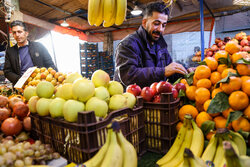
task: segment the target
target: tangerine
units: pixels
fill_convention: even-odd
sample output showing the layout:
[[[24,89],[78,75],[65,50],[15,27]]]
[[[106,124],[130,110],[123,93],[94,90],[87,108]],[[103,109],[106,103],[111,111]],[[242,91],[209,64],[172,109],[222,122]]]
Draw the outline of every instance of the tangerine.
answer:
[[[242,81],[242,91],[245,92],[249,97],[250,95],[250,79],[248,79],[249,80],[245,80],[243,83]]]
[[[209,67],[205,65],[201,65],[197,67],[195,71],[195,76],[198,80],[201,79],[205,78],[209,78],[211,74],[211,71]]]
[[[217,88],[213,90],[212,93],[212,98],[214,98],[217,93],[222,92],[222,89],[221,88]]]
[[[240,90],[241,86],[242,86],[242,82],[240,77],[231,76],[229,82],[230,83],[222,83],[221,82],[220,87],[226,94],[230,94],[234,91]]]
[[[234,109],[235,111],[239,111],[245,109],[249,104],[249,99],[246,93],[245,93],[241,91],[236,91],[232,93],[229,97],[229,104],[233,110]]]
[[[225,50],[230,54],[232,55],[233,54],[240,51],[240,46],[237,42],[233,41],[228,41],[230,42],[227,42],[225,46]]]
[[[226,68],[227,70],[227,65],[223,64],[219,64],[221,65],[218,65],[217,71],[220,73],[222,73]]]
[[[186,91],[186,95],[189,100],[193,100],[194,102],[195,98],[195,92],[197,88],[196,86],[190,86],[188,87],[187,87]]]
[[[203,104],[204,104],[205,101],[209,99],[210,99],[210,91],[208,89],[204,88],[198,88],[195,92],[195,99],[198,103]]]
[[[203,87],[204,88],[210,89],[212,85],[211,81],[208,79],[201,79],[197,81],[197,88]]]
[[[226,118],[225,120],[225,118],[221,116],[218,116],[214,118],[215,125],[216,129],[221,128],[226,128],[226,124],[227,120]],[[232,123],[228,124],[228,127],[227,128],[230,129],[231,129]]]
[[[224,70],[221,74],[221,78],[223,78],[227,77],[228,73],[230,72],[236,74],[236,70],[235,70],[231,68],[228,68]]]
[[[209,114],[204,111],[203,111],[199,113],[196,118],[196,122],[199,128],[200,126],[201,128],[201,126],[205,121],[212,120],[212,118]]]
[[[242,75],[249,76],[250,74],[250,65],[242,64],[237,64],[236,69],[239,74],[239,75],[244,76]]]
[[[219,50],[219,51],[215,53],[214,57],[216,61],[219,61],[219,58],[227,58],[228,52],[224,50]]]
[[[198,111],[194,106],[190,105],[184,105],[180,108],[179,113],[179,118],[183,123],[184,119],[184,116],[187,114],[191,114],[194,120],[198,114]]]
[[[248,107],[244,110],[243,114],[245,115],[248,120],[250,120],[250,105],[248,105]]]
[[[227,119],[230,113],[234,111],[232,108],[227,108],[229,109],[224,110],[222,113],[223,116]]]
[[[205,61],[207,65],[211,70],[212,71],[216,70],[218,66],[218,63],[216,59],[212,57],[208,57],[203,60]]]
[[[221,80],[221,74],[219,72],[215,71],[216,72],[212,72],[210,78],[210,80],[213,85],[217,83],[217,82]]]
[[[176,126],[176,129],[178,132],[183,125],[183,122],[179,121],[181,122],[178,122]]]
[[[235,131],[238,131],[242,129],[244,131],[249,132],[250,130],[250,125],[249,121],[245,118],[244,117],[240,117],[239,119],[232,121],[232,126]]]

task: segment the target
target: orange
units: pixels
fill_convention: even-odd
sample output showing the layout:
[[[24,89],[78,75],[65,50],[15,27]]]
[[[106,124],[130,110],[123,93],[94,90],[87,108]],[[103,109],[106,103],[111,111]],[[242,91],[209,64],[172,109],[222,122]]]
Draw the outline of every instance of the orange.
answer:
[[[240,117],[239,119],[232,121],[232,126],[235,131],[239,131],[241,129],[244,131],[249,132],[250,130],[250,125],[249,121],[245,118],[244,117]]]
[[[193,79],[193,85],[196,86],[198,80],[194,74]]]
[[[184,105],[180,108],[179,113],[179,117],[182,122],[183,122],[185,114],[186,115],[187,114],[191,114],[194,120],[198,114],[198,111],[194,106],[190,105]]]
[[[222,92],[222,89],[221,88],[217,88],[213,90],[212,93],[212,98],[214,98],[217,93]]]
[[[186,80],[187,79],[182,79],[181,78],[180,83],[183,83],[187,88],[189,86]]]
[[[178,132],[183,125],[183,123],[182,122],[178,122],[176,126],[176,129]]]
[[[245,81],[250,79],[250,76],[241,76],[242,83],[245,82]]]
[[[250,119],[250,105],[248,105],[248,107],[243,111],[245,112],[243,112],[245,116],[246,116],[249,121]]]
[[[221,116],[218,116],[214,118],[215,125],[216,129],[221,128],[226,128],[226,125],[227,119]],[[232,124],[231,126],[231,124],[233,123],[230,123],[227,128],[231,129]]]
[[[238,45],[238,43],[234,41],[230,41],[228,42],[227,42],[225,46],[225,50],[230,54],[233,54],[240,51],[240,45]]]
[[[216,70],[218,66],[218,63],[215,58],[211,57],[208,57],[203,60],[205,61],[207,65],[211,70],[212,71]]]
[[[203,87],[209,89],[210,89],[212,84],[210,80],[208,79],[201,79],[197,81],[197,88]]]
[[[206,139],[209,140],[213,137],[212,136],[217,132],[215,131],[211,131],[206,135]]]
[[[195,76],[198,80],[201,79],[205,78],[209,78],[211,74],[211,71],[209,67],[205,65],[201,65],[197,67],[195,71]]]
[[[245,92],[249,97],[250,95],[250,79],[248,79],[249,80],[245,80],[243,83],[242,81],[242,91]]]
[[[236,69],[239,74],[239,75],[243,76],[241,75],[245,75],[249,76],[250,74],[250,65],[242,64],[237,64]]]
[[[228,52],[224,50],[219,50],[221,51],[216,52],[214,56],[214,58],[217,60],[215,61],[219,61],[219,58],[227,58]]]
[[[203,111],[199,113],[196,118],[196,122],[199,128],[200,126],[201,128],[201,126],[205,121],[212,120],[212,118],[209,114],[204,111]]]
[[[236,70],[235,70],[231,68],[228,68],[224,70],[221,74],[221,78],[223,78],[227,77],[227,76],[229,72],[234,73],[236,74]]]
[[[237,61],[238,60],[244,57],[242,55],[241,53],[243,52],[236,52],[238,53],[234,53],[231,58],[232,62],[232,63],[236,63]]]
[[[221,73],[226,69],[227,69],[227,65],[224,64],[220,64],[217,69],[218,72]]]
[[[230,94],[234,91],[240,90],[240,89],[242,85],[242,83],[241,78],[233,76],[229,78],[231,79],[230,80],[229,83],[222,83],[221,82],[220,87],[223,91],[224,92],[227,94]]]
[[[236,91],[232,93],[229,97],[229,104],[233,110],[234,109],[235,111],[239,111],[245,109],[249,104],[249,99],[246,93],[245,93],[241,91]]]
[[[216,72],[211,73],[210,79],[212,84],[214,85],[215,84],[219,81],[221,80],[221,74],[219,72],[215,71]]]
[[[227,119],[230,113],[230,112],[235,111],[231,108],[227,108],[229,109],[224,110],[222,113],[223,116]]]
[[[195,98],[195,92],[197,88],[195,87],[197,86],[190,86],[186,88],[186,95],[189,100],[193,100],[194,102]]]
[[[208,89],[204,88],[198,88],[195,92],[195,100],[199,103],[203,104],[206,100],[210,99],[210,91]]]
[[[206,101],[203,106],[204,109],[207,113],[207,110],[210,104],[211,100],[212,99],[210,99]],[[208,113],[210,116],[215,117],[221,114],[219,113]]]

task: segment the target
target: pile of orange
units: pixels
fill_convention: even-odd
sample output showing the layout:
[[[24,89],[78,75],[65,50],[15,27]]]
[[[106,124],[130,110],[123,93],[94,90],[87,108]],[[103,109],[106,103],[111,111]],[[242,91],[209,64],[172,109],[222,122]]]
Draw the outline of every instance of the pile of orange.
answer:
[[[237,63],[237,60],[243,58],[250,61],[250,53],[240,51],[240,41],[233,39],[227,43],[224,50],[220,50],[215,53],[212,57],[208,57],[204,59],[207,65],[201,65],[196,68],[193,78],[193,85],[188,85],[185,81],[185,79],[182,79],[181,83],[185,83],[186,87],[186,97],[190,100],[195,101],[195,107],[191,105],[185,105],[180,108],[179,113],[179,117],[181,121],[183,121],[184,115],[188,113],[192,115],[196,122],[199,127],[207,120],[211,120],[215,122],[215,128],[225,128],[232,129],[235,131],[241,130],[245,131],[250,132],[250,98],[250,65]],[[221,113],[211,114],[207,113],[208,105],[209,107],[211,101],[215,96],[219,92],[223,92],[227,94],[230,107],[226,110]],[[240,111],[244,114],[237,120],[235,120],[226,127],[226,123],[229,113],[233,111]],[[234,73],[240,76],[231,76],[229,82],[230,83],[220,83],[219,88],[215,87],[216,83],[227,76],[229,72]],[[227,64],[220,64],[219,58],[227,58],[228,54],[232,64],[229,68]]]

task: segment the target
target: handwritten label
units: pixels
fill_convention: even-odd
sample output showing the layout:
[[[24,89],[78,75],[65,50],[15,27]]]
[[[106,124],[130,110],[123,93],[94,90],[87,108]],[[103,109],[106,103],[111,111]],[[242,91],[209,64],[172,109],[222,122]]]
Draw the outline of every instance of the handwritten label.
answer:
[[[14,86],[14,88],[19,89],[21,89],[27,80],[37,67],[35,66],[36,67],[31,67],[27,70],[26,71]]]

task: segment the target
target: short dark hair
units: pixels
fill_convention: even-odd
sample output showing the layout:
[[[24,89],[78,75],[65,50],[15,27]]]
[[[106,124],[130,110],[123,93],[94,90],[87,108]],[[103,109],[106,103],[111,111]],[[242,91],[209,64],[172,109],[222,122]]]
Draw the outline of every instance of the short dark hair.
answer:
[[[149,3],[145,8],[143,12],[143,17],[145,17],[152,16],[153,14],[153,12],[157,12],[162,13],[166,15],[169,15],[169,9],[167,8],[165,3],[163,2],[151,2],[153,3]]]
[[[23,27],[24,31],[27,31],[27,27],[25,23],[19,20],[14,20],[16,21],[11,22],[10,27],[13,28],[15,26],[19,26]]]

